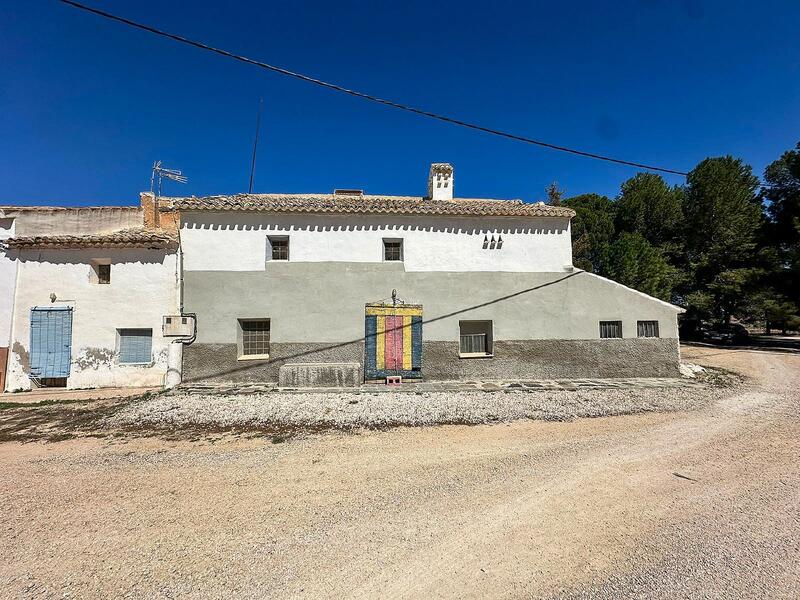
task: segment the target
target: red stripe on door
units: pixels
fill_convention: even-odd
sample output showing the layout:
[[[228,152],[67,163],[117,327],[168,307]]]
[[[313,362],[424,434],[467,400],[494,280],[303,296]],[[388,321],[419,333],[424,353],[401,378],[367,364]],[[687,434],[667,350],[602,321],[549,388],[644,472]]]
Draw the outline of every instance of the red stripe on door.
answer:
[[[403,361],[403,320],[402,316],[386,316],[385,364],[387,369],[396,370],[402,369]]]

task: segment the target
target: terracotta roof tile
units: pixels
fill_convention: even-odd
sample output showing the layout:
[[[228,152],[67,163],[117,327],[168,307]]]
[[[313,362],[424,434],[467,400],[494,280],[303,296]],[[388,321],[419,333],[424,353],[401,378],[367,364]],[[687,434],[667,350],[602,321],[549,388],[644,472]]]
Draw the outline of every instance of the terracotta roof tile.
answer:
[[[127,247],[148,248],[176,248],[178,244],[178,238],[160,231],[147,230],[138,228],[99,234],[69,235],[20,236],[7,239],[3,244],[9,248],[84,248],[88,247],[99,248],[123,248]]]
[[[571,218],[575,214],[573,210],[565,207],[554,207],[541,203],[531,204],[516,200],[470,199],[456,199],[445,201],[408,196],[351,195],[331,194],[241,194],[230,196],[187,197],[179,198],[160,198],[160,210],[174,210],[189,211],[198,210],[221,211],[258,211],[284,213],[369,214],[521,217],[554,217]]]

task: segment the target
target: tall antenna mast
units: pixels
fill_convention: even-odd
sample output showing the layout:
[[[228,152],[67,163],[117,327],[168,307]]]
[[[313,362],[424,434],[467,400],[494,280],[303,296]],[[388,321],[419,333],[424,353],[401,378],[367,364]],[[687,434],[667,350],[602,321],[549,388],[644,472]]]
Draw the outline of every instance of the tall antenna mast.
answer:
[[[256,161],[257,149],[259,137],[261,117],[263,108],[263,97],[261,97],[259,101],[259,107],[257,115],[257,119],[254,143],[252,157],[248,193],[252,193]]]
[[[160,160],[153,163],[151,178],[151,186],[150,191],[156,195],[156,197],[160,197],[162,189],[162,179],[165,178],[181,183],[187,183],[188,179],[180,170],[163,168]],[[156,185],[156,179],[157,181],[157,188]]]

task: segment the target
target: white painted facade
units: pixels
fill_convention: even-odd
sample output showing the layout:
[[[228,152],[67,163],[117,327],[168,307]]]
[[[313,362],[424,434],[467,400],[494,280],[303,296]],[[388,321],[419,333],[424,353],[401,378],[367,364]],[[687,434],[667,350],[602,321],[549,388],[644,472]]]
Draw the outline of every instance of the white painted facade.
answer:
[[[427,216],[336,215],[282,214],[255,212],[238,212],[184,211],[181,215],[181,242],[185,271],[263,271],[268,257],[268,236],[289,236],[289,262],[328,262],[379,263],[383,261],[383,239],[403,239],[403,268],[409,272],[454,272],[475,271],[498,272],[563,272],[571,270],[572,260],[570,225],[568,218],[456,217]]]
[[[9,346],[16,276],[16,262],[7,255],[5,251],[0,248],[0,348]],[[12,218],[0,218],[0,243],[14,235],[16,221]]]
[[[32,385],[26,370],[30,345],[30,310],[38,306],[68,305],[73,308],[72,335],[72,356],[67,388],[142,386],[160,386],[164,384],[168,368],[169,347],[174,338],[162,337],[162,316],[179,313],[178,272],[178,255],[175,251],[137,248],[119,249],[67,249],[17,250],[18,270],[16,298],[13,314],[11,351],[9,355],[6,390],[30,389]],[[145,365],[125,365],[119,363],[117,330],[122,328],[139,328],[152,329],[152,361]],[[99,284],[94,282],[92,260],[111,260],[111,284]],[[55,294],[56,302],[51,302],[51,294]]]

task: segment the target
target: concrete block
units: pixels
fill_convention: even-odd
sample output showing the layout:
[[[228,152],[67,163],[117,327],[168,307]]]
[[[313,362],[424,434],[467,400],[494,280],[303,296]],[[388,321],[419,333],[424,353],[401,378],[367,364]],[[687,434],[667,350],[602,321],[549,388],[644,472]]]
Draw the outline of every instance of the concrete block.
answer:
[[[280,366],[278,374],[279,387],[358,387],[363,381],[360,363],[291,363]]]

